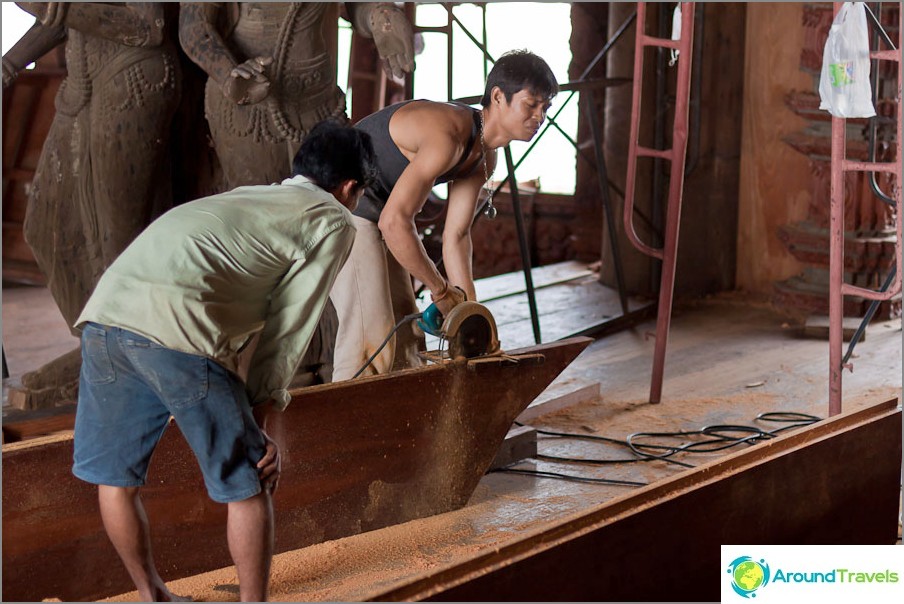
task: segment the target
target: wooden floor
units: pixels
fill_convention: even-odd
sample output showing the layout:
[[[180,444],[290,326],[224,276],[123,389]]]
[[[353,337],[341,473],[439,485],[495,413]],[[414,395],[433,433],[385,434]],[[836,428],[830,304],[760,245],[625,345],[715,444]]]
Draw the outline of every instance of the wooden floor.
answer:
[[[679,306],[673,315],[661,405],[647,404],[655,324],[653,320],[594,342],[541,396],[534,405],[577,391],[592,392],[598,386],[599,395],[530,421],[537,428],[622,439],[633,433],[696,430],[711,424],[741,424],[772,430],[779,426],[756,420],[757,414],[773,411],[801,412],[826,417],[828,404],[828,343],[823,340],[801,338],[802,325],[743,295],[728,294]],[[581,511],[630,492],[633,486],[573,481],[510,473],[493,473],[485,476],[468,505],[461,510],[279,555],[274,559],[271,599],[281,601],[356,601],[376,598],[400,582],[439,571],[459,560],[492,551],[516,537],[536,532]],[[553,283],[537,291],[544,340],[569,335],[588,322],[619,314],[617,297],[582,266],[558,266],[533,278],[538,285]],[[845,411],[901,396],[902,383],[902,336],[900,320],[872,324],[855,352],[853,373],[845,371],[843,386]],[[38,310],[41,290],[4,290],[3,324],[4,346],[13,376],[40,360],[38,336],[29,325],[45,312]],[[514,468],[558,473],[583,478],[649,483],[685,471],[683,466],[657,461],[603,465],[532,459]],[[533,342],[524,294],[504,295],[518,289],[519,274],[483,283],[478,288],[497,320],[504,349]],[[171,583],[172,590],[203,600],[236,600],[237,590],[234,569],[228,568]],[[539,453],[571,458],[624,459],[631,456],[625,448],[584,440],[540,437]],[[681,462],[697,466],[722,453],[677,456]],[[74,341],[67,336],[62,344],[49,337],[55,352],[65,352]],[[112,600],[135,600],[135,594],[125,594]],[[499,297],[485,293],[493,286]]]

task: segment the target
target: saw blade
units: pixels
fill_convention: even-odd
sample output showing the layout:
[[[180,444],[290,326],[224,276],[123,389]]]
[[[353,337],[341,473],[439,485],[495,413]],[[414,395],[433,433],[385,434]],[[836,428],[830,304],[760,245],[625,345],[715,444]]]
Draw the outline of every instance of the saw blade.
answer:
[[[449,353],[451,358],[472,358],[486,354],[489,350],[493,339],[492,329],[485,317],[475,314],[464,319],[458,329],[457,333],[449,339]]]

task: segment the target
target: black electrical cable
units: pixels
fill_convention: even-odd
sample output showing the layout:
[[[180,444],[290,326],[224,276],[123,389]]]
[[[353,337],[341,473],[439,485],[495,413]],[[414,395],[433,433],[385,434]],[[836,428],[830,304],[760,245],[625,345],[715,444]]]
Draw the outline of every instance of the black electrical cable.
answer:
[[[788,424],[770,431],[753,426],[722,424],[710,425],[699,430],[670,432],[640,432],[631,434],[623,440],[601,436],[536,429],[537,433],[546,436],[603,442],[627,447],[637,456],[632,459],[608,459],[576,458],[538,454],[537,459],[556,462],[602,465],[659,460],[690,468],[696,466],[669,458],[678,453],[708,453],[720,451],[745,443],[749,444],[773,438],[780,432],[821,421],[820,417],[804,413],[775,411],[762,413],[756,416],[755,421]],[[506,468],[497,470],[587,482],[626,484],[631,481],[609,481],[609,479],[583,478],[549,472]],[[641,438],[681,438],[687,441],[687,437],[705,437],[704,440],[676,445],[640,442]],[[524,426],[519,422],[513,422],[519,426]]]
[[[624,463],[631,463],[641,461],[648,461],[648,459],[605,459],[583,458],[573,458],[542,454],[537,454],[536,458],[541,460],[561,462],[582,463],[590,465],[604,465]],[[696,467],[691,464],[671,459],[663,458],[664,461],[689,468]],[[652,460],[654,457],[650,457]]]
[[[534,428],[536,432],[542,435],[604,442],[627,447],[627,443],[623,440],[607,437],[583,434],[567,433],[538,429]],[[611,460],[583,459],[579,460],[592,464],[602,465],[620,463],[627,463],[646,460],[634,458],[632,459],[615,459]],[[538,458],[544,457],[551,460],[564,461],[579,461],[573,458],[568,458],[543,455],[538,455]],[[666,459],[668,462],[687,467],[695,467],[690,464],[673,460]],[[523,426],[524,424],[515,421],[514,425]]]
[[[400,327],[408,321],[415,320],[421,317],[423,313],[414,313],[405,316],[395,325],[381,344],[365,363],[357,372],[352,379],[357,378],[367,368],[386,345],[391,338]]]
[[[647,486],[647,483],[631,481],[627,481],[611,479],[584,477],[545,471],[503,467],[490,470],[491,473],[512,473],[559,479],[578,482],[615,485],[616,486],[634,486],[638,487]]]

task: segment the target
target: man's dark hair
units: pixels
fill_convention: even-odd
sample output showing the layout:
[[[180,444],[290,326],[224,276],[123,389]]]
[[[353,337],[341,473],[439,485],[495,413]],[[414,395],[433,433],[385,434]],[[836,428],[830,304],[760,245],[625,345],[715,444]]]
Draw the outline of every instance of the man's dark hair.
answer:
[[[293,173],[303,175],[327,191],[332,191],[344,181],[351,179],[357,182],[359,188],[370,186],[376,178],[377,174],[375,155],[370,135],[365,132],[343,125],[332,119],[327,119],[315,125],[306,136],[293,162]]]
[[[488,75],[484,94],[480,104],[484,107],[488,107],[491,101],[490,97],[492,89],[498,86],[505,95],[506,102],[510,103],[513,95],[526,88],[530,93],[549,99],[558,94],[558,86],[557,81],[552,71],[544,59],[527,50],[512,50],[502,55],[497,61]]]

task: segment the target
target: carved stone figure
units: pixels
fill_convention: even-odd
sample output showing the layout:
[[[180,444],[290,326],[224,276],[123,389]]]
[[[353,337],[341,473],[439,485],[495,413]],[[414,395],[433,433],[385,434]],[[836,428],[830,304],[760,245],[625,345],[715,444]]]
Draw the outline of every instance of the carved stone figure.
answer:
[[[291,162],[305,134],[314,124],[332,115],[345,120],[345,96],[336,84],[338,3],[322,2],[284,3],[181,3],[179,33],[183,50],[209,75],[205,98],[205,110],[215,148],[224,173],[224,188],[253,184],[269,184],[287,177],[291,172]],[[344,3],[357,33],[374,39],[388,75],[400,77],[413,66],[413,38],[411,26],[403,12],[391,3]]]
[[[168,147],[170,122],[180,98],[180,71],[176,46],[165,34],[164,26],[176,16],[166,11],[163,3],[19,3],[20,7],[37,17],[37,22],[3,58],[3,84],[5,88],[25,66],[65,40],[67,73],[56,98],[56,113],[32,182],[24,228],[25,237],[46,279],[54,299],[67,323],[72,326],[103,271],[151,220],[170,206]],[[64,398],[76,388],[80,361],[77,350],[23,377],[23,387],[40,398],[58,398],[62,388]]]

